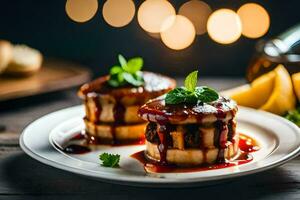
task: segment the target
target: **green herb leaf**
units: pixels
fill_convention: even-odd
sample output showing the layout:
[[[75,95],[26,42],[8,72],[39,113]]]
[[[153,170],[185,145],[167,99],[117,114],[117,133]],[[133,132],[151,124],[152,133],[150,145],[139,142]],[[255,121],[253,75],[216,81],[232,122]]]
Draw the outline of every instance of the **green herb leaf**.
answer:
[[[165,98],[165,103],[168,104],[178,104],[183,103],[192,104],[196,104],[199,102],[206,103],[211,102],[216,100],[220,97],[219,96],[217,92],[211,88],[204,86],[200,87],[196,87],[197,83],[197,71],[194,71],[187,76],[185,80],[185,87],[180,88],[176,88],[172,90],[168,93],[167,94]]]
[[[110,69],[110,75],[117,74],[123,71],[121,67],[116,65],[114,66]]]
[[[205,103],[214,101],[218,99],[219,97],[218,93],[213,89],[205,86],[201,86],[203,87],[197,87],[195,90],[195,94],[198,100]]]
[[[109,79],[108,82],[110,86],[115,87],[119,87],[120,85],[120,84],[117,80],[113,79]]]
[[[300,127],[300,107],[296,109],[288,112],[285,116],[285,118],[296,124],[296,125]]]
[[[165,103],[168,104],[176,104],[185,103],[189,103],[194,104],[192,103],[197,103],[197,98],[192,92],[188,91],[184,88],[175,88],[175,89],[166,94]]]
[[[123,57],[120,53],[118,56],[119,64],[120,62],[121,66],[123,69],[127,67],[127,62],[125,58],[124,59],[124,55]]]
[[[140,86],[143,85],[144,82],[140,80],[138,80],[138,79],[134,77],[134,75],[127,72],[124,72],[123,74],[123,78],[129,83],[132,85],[136,86]]]
[[[135,79],[140,81],[144,82],[143,75],[142,71],[138,71],[133,74],[133,75]]]
[[[138,57],[130,59],[127,63],[127,66],[123,69],[127,72],[132,73],[132,74],[138,72],[136,71],[140,71],[143,65],[143,59],[141,57]]]
[[[110,75],[110,79],[108,81],[109,85],[111,85],[113,87],[118,87],[122,86],[126,83],[123,76],[123,72],[119,73],[112,74]]]
[[[198,79],[197,74],[198,76],[198,71],[194,71],[190,73],[186,78],[184,82],[185,86],[186,89],[191,92],[194,92],[195,88],[196,88]]]
[[[186,90],[182,88],[176,88],[174,89],[167,93],[167,94],[165,98],[165,103],[168,104],[176,104],[183,103],[185,99],[186,95]]]
[[[127,62],[125,58],[120,54],[118,55],[118,59],[119,61],[121,66],[117,65],[113,66],[110,70],[110,77],[108,81],[108,84],[113,87],[118,87],[123,86],[127,84],[130,84],[134,86],[140,86],[144,84],[143,73],[140,71],[143,65],[143,59],[139,57],[133,58],[131,59]]]
[[[119,154],[115,154],[101,153],[103,154],[99,155],[99,159],[103,162],[102,163],[101,165],[107,167],[117,167],[119,166],[120,156]]]

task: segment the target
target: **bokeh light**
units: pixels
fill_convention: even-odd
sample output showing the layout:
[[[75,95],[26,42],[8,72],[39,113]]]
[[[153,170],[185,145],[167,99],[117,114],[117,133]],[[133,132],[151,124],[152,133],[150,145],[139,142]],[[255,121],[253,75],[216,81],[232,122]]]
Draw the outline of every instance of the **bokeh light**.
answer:
[[[247,3],[240,7],[237,12],[241,20],[242,24],[242,34],[247,37],[250,38],[257,38],[262,36],[268,31],[270,24],[270,18],[268,12],[261,6],[255,3]]]
[[[114,27],[122,27],[130,23],[132,20],[135,14],[135,5],[133,1],[131,0],[108,0],[104,3],[102,11],[104,20],[110,25]]]
[[[164,31],[161,32],[161,38],[164,44],[168,47],[175,50],[180,50],[186,48],[191,45],[195,38],[196,34],[195,28],[192,22],[187,18],[183,16],[179,15],[174,15],[176,16],[171,16],[166,19],[163,23],[163,28],[165,25]]]
[[[96,13],[98,9],[98,0],[67,0],[66,3],[65,8],[66,12],[70,19],[71,19],[76,22],[85,22],[93,18],[93,17]]]
[[[232,43],[238,39],[241,36],[242,28],[241,22],[239,16],[233,11],[229,9],[219,9],[211,14],[208,20],[207,25],[207,30],[210,37],[215,41],[222,44],[228,44]]]
[[[161,30],[162,23],[170,16],[175,15],[175,10],[171,3],[166,0],[145,0],[141,5],[138,10],[138,14],[137,15],[138,21],[141,27],[148,32],[153,33],[159,33]]]
[[[212,11],[209,5],[202,1],[198,0],[192,0],[183,4],[180,8],[178,14],[186,17],[193,23],[196,30],[196,33],[199,35],[204,34],[206,31],[206,26],[208,18]]]
[[[153,33],[147,32],[148,35],[153,38],[157,39],[161,39],[160,34],[161,33]]]

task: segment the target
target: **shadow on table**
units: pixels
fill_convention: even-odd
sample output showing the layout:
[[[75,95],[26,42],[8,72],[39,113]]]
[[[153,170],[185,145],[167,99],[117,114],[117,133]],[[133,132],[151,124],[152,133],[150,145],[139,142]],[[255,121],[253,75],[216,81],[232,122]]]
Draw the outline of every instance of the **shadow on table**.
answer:
[[[77,175],[50,167],[40,163],[32,159],[23,153],[16,153],[1,160],[0,163],[2,167],[0,170],[0,185],[3,181],[11,189],[10,194],[35,195],[44,196],[48,198],[55,196],[55,199],[80,199],[84,197],[84,199],[161,199],[168,200],[189,198],[191,197],[199,199],[261,199],[269,198],[272,199],[283,199],[284,195],[292,192],[291,185],[296,182],[291,173],[282,167],[257,174],[233,180],[232,181],[212,186],[198,187],[182,189],[157,189],[143,188],[115,185],[85,178]]]
[[[5,112],[22,108],[30,107],[34,105],[37,106],[51,103],[51,101],[57,101],[61,100],[66,99],[68,94],[65,93],[65,91],[73,91],[75,97],[76,95],[76,90],[72,89],[74,90],[55,91],[44,94],[40,94],[32,96],[18,98],[5,101],[0,101],[0,110],[1,112]]]

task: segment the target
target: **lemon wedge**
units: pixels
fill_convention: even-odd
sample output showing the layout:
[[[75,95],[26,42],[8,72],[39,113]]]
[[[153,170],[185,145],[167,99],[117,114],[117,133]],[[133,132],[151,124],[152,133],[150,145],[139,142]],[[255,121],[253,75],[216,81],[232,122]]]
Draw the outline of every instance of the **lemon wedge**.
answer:
[[[300,72],[296,73],[292,75],[292,79],[294,87],[294,90],[298,98],[298,101],[300,101]]]
[[[250,84],[248,84],[232,89],[222,92],[223,95],[231,97],[239,105],[250,107],[257,109],[261,109],[267,111],[280,115],[284,114],[289,110],[295,109],[296,99],[294,94],[292,80],[288,72],[283,65],[278,65],[274,70],[268,73],[263,75],[256,79]],[[300,75],[296,75],[293,80],[297,82],[298,89],[294,89],[300,92]]]
[[[274,86],[276,73],[273,71],[261,76],[253,81],[251,84],[247,84],[225,91],[220,93],[223,95],[231,97],[232,99],[236,101],[238,105],[240,105],[255,108],[259,108],[267,102],[269,97],[271,96]]]
[[[296,103],[296,99],[294,94],[292,81],[290,76],[288,72],[284,67],[283,65],[279,65],[273,70],[276,74],[273,92],[272,93],[268,100],[260,109],[268,111],[276,114],[281,115],[285,114],[288,110],[291,110],[295,108]]]

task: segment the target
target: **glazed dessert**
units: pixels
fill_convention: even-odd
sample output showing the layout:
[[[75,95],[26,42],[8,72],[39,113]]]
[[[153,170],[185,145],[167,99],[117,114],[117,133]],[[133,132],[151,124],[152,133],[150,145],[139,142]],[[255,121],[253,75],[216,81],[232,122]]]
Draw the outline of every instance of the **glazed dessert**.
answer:
[[[235,116],[238,109],[236,103],[230,99],[218,95],[213,89],[206,87],[196,87],[197,81],[197,70],[188,76],[185,81],[185,87],[175,89],[164,95],[149,101],[139,109],[139,116],[146,121],[148,121],[145,134],[146,140],[146,146],[145,155],[148,160],[164,165],[170,164],[180,166],[195,166],[208,164],[223,163],[227,160],[229,160],[236,156],[238,152],[239,135],[236,131],[236,125]]]
[[[142,58],[135,58],[131,59],[127,62],[123,56],[119,55],[120,66],[115,66],[111,68],[110,75],[104,76],[82,86],[79,91],[79,95],[84,101],[86,115],[84,119],[87,135],[90,143],[94,144],[111,143],[111,144],[132,142],[144,138],[145,123],[137,114],[139,107],[150,99],[157,97],[173,89],[176,85],[175,80],[168,77],[150,72],[144,72],[140,71],[143,64]]]

